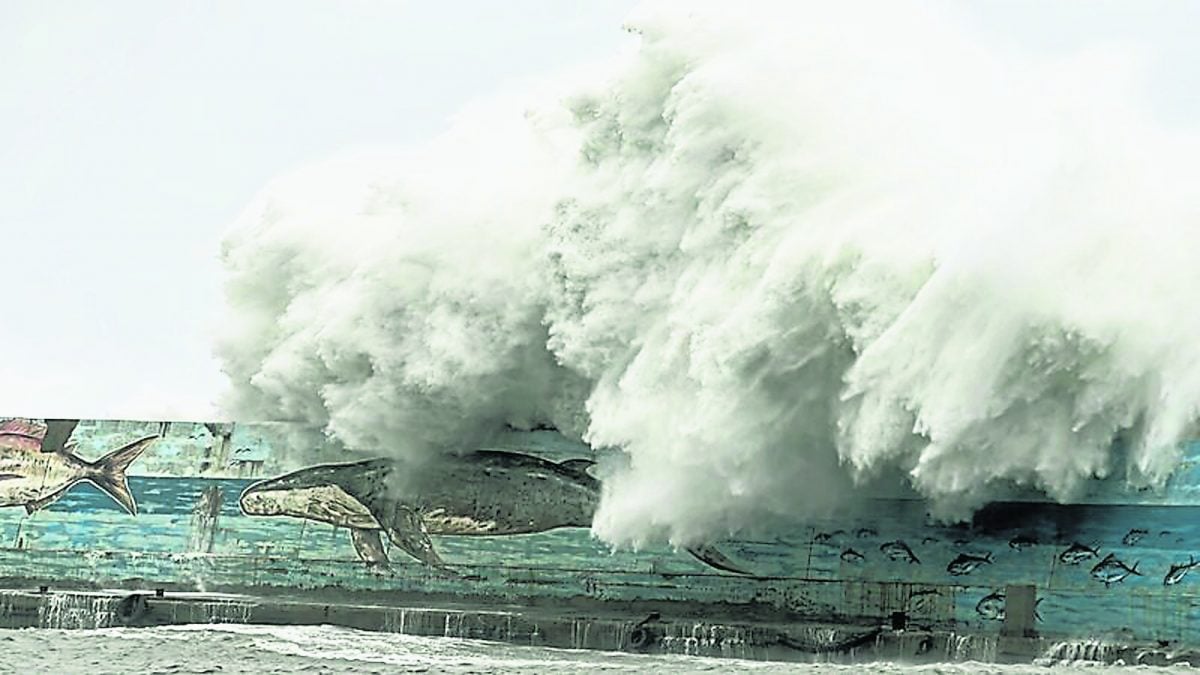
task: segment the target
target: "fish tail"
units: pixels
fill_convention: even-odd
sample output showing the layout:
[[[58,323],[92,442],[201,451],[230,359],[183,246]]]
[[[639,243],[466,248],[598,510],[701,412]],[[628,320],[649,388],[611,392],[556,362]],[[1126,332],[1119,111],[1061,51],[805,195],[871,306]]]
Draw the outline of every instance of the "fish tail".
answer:
[[[1130,569],[1130,573],[1139,576],[1143,576],[1142,573],[1137,570],[1138,565],[1141,561],[1136,561]]]
[[[107,494],[131,515],[137,515],[138,509],[137,504],[128,486],[126,471],[131,463],[138,458],[149,445],[159,438],[158,436],[149,436],[128,444],[107,454],[90,465],[91,470],[85,479]]]

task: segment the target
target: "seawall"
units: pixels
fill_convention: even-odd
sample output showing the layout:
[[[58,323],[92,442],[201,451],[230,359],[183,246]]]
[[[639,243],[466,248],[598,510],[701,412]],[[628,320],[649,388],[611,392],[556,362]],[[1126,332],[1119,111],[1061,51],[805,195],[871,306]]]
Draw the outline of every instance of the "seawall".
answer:
[[[284,470],[274,453],[279,430],[251,425],[82,421],[71,431],[72,451],[89,460],[150,433],[160,437],[135,463],[128,486],[139,508],[132,516],[106,495],[81,482],[48,503],[22,504],[14,493],[0,510],[0,588],[9,588],[12,625],[71,626],[59,617],[74,606],[82,625],[113,625],[107,603],[148,594],[145,621],[167,623],[221,618],[204,610],[206,602],[237,613],[237,621],[280,623],[325,622],[372,630],[394,630],[398,610],[403,631],[440,635],[461,622],[461,636],[596,649],[697,650],[757,659],[1030,660],[1042,657],[1129,661],[1178,658],[1200,642],[1200,576],[1190,574],[1200,550],[1200,503],[1177,489],[1174,503],[1129,503],[1131,495],[1076,506],[1023,501],[991,504],[968,523],[933,522],[920,501],[879,498],[852,512],[710,543],[753,577],[717,571],[669,545],[613,550],[581,527],[505,536],[433,536],[433,545],[454,572],[446,575],[419,563],[384,539],[368,564],[348,530],[319,518],[249,515],[239,508],[240,496],[255,480]],[[511,449],[564,461],[588,454],[547,431],[516,436]],[[82,593],[100,608],[90,614],[57,596]],[[57,437],[28,452],[67,451]],[[1012,588],[1033,589],[1021,602]],[[232,607],[214,593],[240,598]],[[39,423],[24,421],[20,428],[37,431]]]
[[[1097,640],[1057,640],[1042,636],[972,633],[901,623],[904,617],[895,616],[887,623],[784,622],[735,616],[727,608],[698,606],[687,603],[627,603],[622,606],[527,607],[506,605],[474,606],[432,602],[392,604],[368,601],[366,597],[335,598],[318,593],[269,596],[158,590],[56,590],[41,588],[0,590],[0,628],[92,629],[197,624],[330,625],[377,632],[484,640],[544,647],[801,662],[866,663],[882,660],[915,664],[949,662],[1042,663],[1085,662],[1151,665],[1200,665],[1200,651],[1188,648]]]

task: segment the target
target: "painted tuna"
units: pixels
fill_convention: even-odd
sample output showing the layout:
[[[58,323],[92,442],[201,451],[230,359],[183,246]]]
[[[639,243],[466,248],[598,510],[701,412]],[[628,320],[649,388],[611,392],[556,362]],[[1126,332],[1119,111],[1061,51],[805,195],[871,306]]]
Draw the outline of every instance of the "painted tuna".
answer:
[[[1089,547],[1074,541],[1070,547],[1060,553],[1058,557],[1059,561],[1065,564],[1072,565],[1076,565],[1090,558],[1098,556],[1098,547]]]
[[[812,541],[816,544],[832,544],[835,540],[845,536],[847,531],[840,529],[829,532],[819,532],[814,536]]]
[[[881,545],[880,550],[889,558],[893,560],[902,561],[912,564],[920,564],[920,561],[910,547],[903,540],[895,540]]]
[[[1182,564],[1172,564],[1164,577],[1163,584],[1165,586],[1175,585],[1181,582],[1188,573],[1199,564],[1193,556],[1189,556],[1189,562]]]
[[[1131,575],[1143,576],[1137,569],[1138,561],[1131,568],[1116,558],[1115,554],[1111,553],[1093,567],[1090,573],[1092,577],[1104,583],[1107,588],[1115,583],[1120,583]]]
[[[980,600],[976,606],[976,611],[984,620],[995,621],[1003,621],[1006,617],[1006,594],[1002,591],[995,591]],[[1044,598],[1038,598],[1035,603],[1034,610],[1034,617],[1035,621],[1042,621],[1042,618],[1037,608],[1041,603]]]
[[[72,420],[52,420],[45,423],[22,419],[10,419],[0,424],[0,506],[23,506],[31,514],[57,500],[78,482],[89,482],[109,496],[131,515],[137,515],[137,504],[128,487],[125,470],[158,436],[150,436],[137,440],[107,454],[95,461],[86,460],[75,454],[67,439],[76,422]]]
[[[570,460],[560,463],[525,454],[499,451],[480,451],[419,465],[386,459],[316,466],[253,484],[243,491],[239,503],[244,514],[256,516],[288,516],[322,522],[350,529],[357,554],[370,563],[387,562],[379,533],[383,532],[396,547],[429,566],[448,571],[428,535],[492,536],[534,533],[565,527],[590,527],[600,496],[600,482],[585,471],[594,463],[589,460]],[[740,574],[749,574],[717,550],[705,544],[687,548],[688,552],[713,568]]]
[[[846,548],[840,555],[841,560],[848,563],[861,563],[865,561],[865,555],[852,548]]]
[[[1024,534],[1020,534],[1013,537],[1008,543],[1009,547],[1015,550],[1021,551],[1039,544],[1035,536]]]
[[[950,575],[959,576],[969,574],[983,564],[990,564],[993,562],[991,554],[987,553],[983,556],[979,556],[963,553],[958,555],[955,559],[948,564],[947,571]]]
[[[1122,544],[1126,546],[1134,546],[1143,538],[1148,534],[1148,530],[1139,528],[1135,528],[1130,530],[1122,537]]]
[[[976,612],[985,620],[993,621],[997,620],[1001,620],[1005,619],[1006,598],[1005,594],[1001,591],[996,591],[981,599],[976,606]]]

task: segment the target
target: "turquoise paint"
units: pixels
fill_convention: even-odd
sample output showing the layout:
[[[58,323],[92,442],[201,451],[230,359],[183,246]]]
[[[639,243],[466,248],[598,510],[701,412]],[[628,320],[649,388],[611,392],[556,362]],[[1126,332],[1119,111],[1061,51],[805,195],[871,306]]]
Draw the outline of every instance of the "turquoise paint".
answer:
[[[437,593],[452,597],[510,599],[682,600],[764,605],[796,616],[878,620],[904,610],[913,622],[995,631],[999,617],[979,610],[979,601],[1013,583],[1034,584],[1041,598],[1039,630],[1048,635],[1083,636],[1118,633],[1129,638],[1198,641],[1200,569],[1174,586],[1162,585],[1168,568],[1200,554],[1200,507],[1187,505],[1193,485],[1176,478],[1164,494],[1093,493],[1088,501],[1140,500],[1140,504],[1097,503],[1069,506],[1032,502],[996,504],[982,511],[971,525],[952,527],[929,523],[920,501],[886,500],[851,517],[826,520],[767,537],[721,542],[722,549],[764,578],[753,579],[717,574],[687,556],[664,547],[613,552],[582,528],[511,537],[434,537],[443,558],[467,578],[445,578],[391,549],[392,567],[386,574],[374,573],[356,559],[346,531],[296,519],[244,517],[237,508],[237,496],[254,478],[134,475],[129,481],[141,512],[132,518],[96,489],[82,483],[47,508],[30,516],[20,507],[0,509],[0,575],[12,582],[37,579],[102,585],[173,584],[204,590],[311,589]],[[214,454],[201,425],[173,425],[141,467],[197,466],[190,454]],[[100,450],[145,433],[145,423],[103,423],[77,429],[80,455],[95,456]],[[1109,552],[1144,574],[1107,587],[1088,573]],[[252,425],[235,431],[265,469],[279,459],[270,455],[272,430],[255,439]],[[1065,564],[1059,556],[1074,542],[1098,547],[1099,555],[1076,565]],[[950,575],[946,566],[962,553],[991,559],[963,575]],[[920,563],[889,559],[880,547],[895,539],[905,541]],[[206,489],[222,495],[215,523],[195,511]],[[555,441],[541,447],[551,457],[578,455],[579,445]],[[1126,536],[1136,528],[1149,531],[1136,542]],[[1195,464],[1186,464],[1181,478],[1191,478]],[[210,465],[209,474],[232,473]]]

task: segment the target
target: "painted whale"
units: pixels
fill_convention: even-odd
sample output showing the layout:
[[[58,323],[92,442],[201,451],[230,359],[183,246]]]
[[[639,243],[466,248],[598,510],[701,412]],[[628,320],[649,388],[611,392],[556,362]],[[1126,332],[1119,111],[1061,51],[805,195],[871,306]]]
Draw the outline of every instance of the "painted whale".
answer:
[[[57,500],[78,482],[89,482],[109,496],[131,515],[137,515],[137,504],[129,489],[125,473],[126,469],[158,436],[147,436],[121,447],[94,461],[84,459],[75,454],[67,440],[77,420],[49,420],[45,423],[23,419],[11,419],[0,423],[0,507],[23,506],[31,514]]]
[[[447,458],[418,467],[383,458],[350,463],[314,466],[247,486],[238,501],[243,514],[254,516],[287,516],[322,522],[349,529],[358,556],[372,566],[388,562],[379,532],[386,533],[391,543],[423,563],[446,571],[446,565],[434,548],[428,535],[492,536],[534,533],[565,527],[590,527],[600,496],[600,482],[586,471],[594,462],[580,459],[557,463],[530,455],[501,451],[481,451]],[[749,574],[710,545],[688,547],[688,552],[715,569],[741,574]]]

